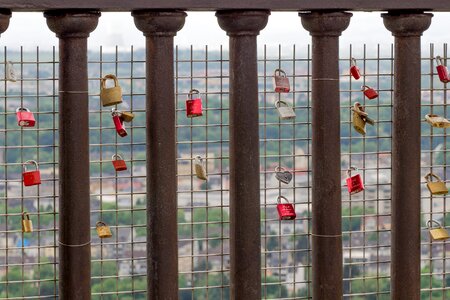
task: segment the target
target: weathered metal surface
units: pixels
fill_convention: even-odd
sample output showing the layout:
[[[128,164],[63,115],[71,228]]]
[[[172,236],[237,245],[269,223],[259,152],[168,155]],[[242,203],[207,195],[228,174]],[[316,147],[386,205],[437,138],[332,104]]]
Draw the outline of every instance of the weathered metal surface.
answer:
[[[220,26],[230,37],[229,45],[230,57],[230,174],[230,225],[231,299],[261,299],[261,267],[260,186],[259,135],[258,86],[257,59],[257,34],[266,26],[270,11],[221,11],[216,14]]]
[[[175,33],[183,27],[186,15],[183,11],[133,11],[136,27],[143,32],[146,37],[146,80],[147,168],[147,271],[148,299],[178,299],[178,251],[177,228],[177,195],[176,142],[175,118],[174,71],[173,50]]]
[[[391,254],[391,299],[399,299],[420,300],[420,245],[421,223],[420,207],[421,178],[420,173],[421,151],[421,117],[420,113],[421,93],[421,53],[420,36],[430,26],[432,14],[382,14],[385,27],[395,36],[394,84],[392,159]]]
[[[104,11],[125,11],[147,9],[175,9],[207,11],[238,9],[263,9],[285,11],[290,11],[331,10],[335,11],[344,10],[369,11],[404,10],[425,10],[450,11],[450,2],[443,0],[411,0],[407,1],[401,0],[394,1],[390,0],[379,0],[375,1],[365,0],[317,0],[313,1],[309,0],[254,0],[250,1],[232,0],[223,1],[209,0],[137,0],[133,1],[113,0],[94,1],[90,0],[67,0],[63,1],[59,0],[3,0],[0,4],[1,7],[11,9],[15,11],[42,11],[52,9],[96,9]]]
[[[341,202],[341,185],[340,120],[339,71],[339,35],[348,27],[352,14],[343,12],[327,13],[300,13],[302,25],[312,36],[312,272],[313,276],[312,281],[314,299],[329,300],[341,299],[343,291],[342,231]]]
[[[11,16],[11,11],[9,10],[1,10],[0,8],[0,33],[1,33],[5,32],[9,25],[9,23]]]
[[[88,105],[87,39],[90,33],[96,28],[100,12],[53,12],[45,14],[49,28],[59,37],[59,242],[59,299],[91,299],[91,269],[90,203],[89,141]]]

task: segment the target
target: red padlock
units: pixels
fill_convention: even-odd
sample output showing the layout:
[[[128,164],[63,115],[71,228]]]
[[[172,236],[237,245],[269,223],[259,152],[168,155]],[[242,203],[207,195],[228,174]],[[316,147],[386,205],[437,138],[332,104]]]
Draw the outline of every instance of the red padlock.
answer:
[[[277,200],[277,209],[279,216],[280,220],[292,220],[296,218],[296,214],[293,206],[285,197],[280,195]],[[281,203],[281,199],[283,199],[288,203]]]
[[[440,81],[444,83],[448,83],[450,80],[447,67],[442,64],[442,59],[440,56],[436,56],[436,61],[437,65],[436,67]]]
[[[120,155],[116,154],[115,153],[112,157],[112,163],[116,171],[122,171],[127,170],[127,167],[125,162]]]
[[[198,117],[203,115],[202,110],[202,101],[200,97],[200,93],[197,89],[193,89],[189,92],[188,96],[188,100],[186,100],[186,116],[189,118]],[[194,99],[194,97],[195,93],[196,95]]]
[[[364,95],[369,99],[374,99],[378,97],[378,93],[372,88],[366,85],[364,85],[361,87],[361,91],[363,91]]]
[[[356,171],[358,169],[355,167],[350,167],[347,171],[347,178],[346,180],[348,191],[351,195],[360,192],[364,190],[364,185],[361,177],[359,173],[355,175],[351,176],[351,172],[352,170]]]
[[[41,184],[41,180],[40,173],[37,162],[33,160],[27,160],[23,165],[23,182],[24,186],[28,186],[37,185]],[[31,171],[27,171],[26,166],[27,164],[31,164],[35,166],[35,170]]]
[[[127,136],[127,132],[123,123],[123,121],[120,117],[120,112],[117,112],[119,111],[113,109],[112,114],[113,121],[117,132],[119,136],[123,137]]]
[[[283,70],[279,69],[276,69],[274,73],[274,80],[275,92],[280,93],[286,93],[290,91],[290,87],[289,80],[286,75],[286,74]]]
[[[35,124],[35,119],[33,114],[29,109],[21,107],[20,107],[16,109],[16,114],[18,125],[22,127],[33,127]]]
[[[356,60],[353,58],[351,58],[351,65],[350,72],[352,76],[353,76],[355,80],[357,80],[361,77],[359,69],[356,64]]]

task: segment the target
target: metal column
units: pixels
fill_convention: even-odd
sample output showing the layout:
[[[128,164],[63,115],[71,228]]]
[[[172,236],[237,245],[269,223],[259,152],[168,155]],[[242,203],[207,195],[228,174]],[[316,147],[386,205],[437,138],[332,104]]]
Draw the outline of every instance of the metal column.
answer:
[[[143,32],[146,37],[146,83],[147,143],[147,263],[147,275],[148,299],[178,299],[178,251],[177,228],[177,194],[176,143],[175,116],[176,118],[174,87],[174,65],[173,40],[175,35],[184,25],[186,13],[182,11],[134,11],[132,13],[137,28]]]
[[[348,27],[352,14],[343,12],[324,13],[320,12],[300,13],[301,21],[304,28],[309,31],[312,37],[312,235],[312,271],[313,295],[314,299],[329,300],[341,299],[343,291],[343,275],[341,215],[341,168],[340,135],[340,106],[339,83],[339,35]]]
[[[91,278],[90,195],[89,150],[88,97],[87,46],[87,39],[90,33],[96,28],[100,12],[85,12],[53,11],[44,13],[48,26],[59,37],[59,295],[60,299],[82,300],[91,299]]]
[[[220,27],[225,30],[230,38],[229,44],[230,62],[230,249],[231,271],[231,299],[261,299],[261,275],[260,184],[259,133],[258,88],[257,55],[257,34],[266,26],[270,12],[262,10],[260,11],[220,11],[216,13]]]
[[[420,300],[420,235],[421,231],[420,216],[420,197],[421,125],[420,105],[421,101],[421,53],[420,36],[430,26],[432,14],[382,14],[386,28],[395,36],[394,87],[392,152],[392,181],[391,236],[391,299],[397,299]]]

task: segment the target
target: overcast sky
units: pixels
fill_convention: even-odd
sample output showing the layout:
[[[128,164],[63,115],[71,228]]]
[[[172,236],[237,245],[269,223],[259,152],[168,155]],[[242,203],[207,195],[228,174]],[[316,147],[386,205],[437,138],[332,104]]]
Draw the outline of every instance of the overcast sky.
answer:
[[[13,13],[8,31],[1,35],[0,46],[6,45],[12,48],[22,45],[27,48],[38,46],[45,48],[57,45],[57,38],[48,28],[42,13]],[[133,19],[129,13],[103,13],[98,26],[89,39],[89,47],[98,48],[101,44],[108,49],[117,45],[121,47],[128,47],[132,44],[136,47],[144,47],[144,38],[142,34],[134,25]],[[220,45],[228,45],[227,35],[218,26],[216,17],[213,12],[189,12],[184,28],[180,31],[175,39],[175,43],[182,47],[191,45],[202,46],[207,44],[213,48]],[[288,46],[294,44],[302,45],[310,42],[310,36],[302,27],[297,12],[272,12],[267,26],[261,33],[258,39],[259,44],[276,45],[280,44]],[[340,41],[342,45],[352,44],[373,43],[388,44],[394,42],[390,32],[385,29],[379,13],[354,13],[349,27],[343,34]],[[440,44],[450,41],[450,13],[434,13],[431,27],[424,33],[422,41],[426,44],[432,42]]]

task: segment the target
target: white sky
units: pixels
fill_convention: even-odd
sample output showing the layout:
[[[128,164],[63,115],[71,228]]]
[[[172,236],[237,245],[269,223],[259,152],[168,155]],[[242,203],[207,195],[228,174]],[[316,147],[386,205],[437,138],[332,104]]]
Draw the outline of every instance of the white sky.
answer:
[[[9,28],[0,38],[0,46],[7,46],[12,49],[21,45],[25,48],[39,46],[44,49],[58,44],[54,33],[49,30],[42,13],[13,13]],[[92,33],[89,42],[89,47],[98,48],[101,44],[107,49],[116,45],[127,48],[131,45],[138,47],[144,47],[144,38],[142,33],[135,27],[131,13],[102,13],[97,29]],[[175,39],[175,43],[182,47],[191,45],[202,46],[207,44],[213,48],[223,45],[229,45],[226,33],[219,28],[214,12],[189,12],[184,28],[180,31]],[[310,37],[307,31],[302,28],[297,12],[272,12],[267,26],[261,33],[258,39],[259,44],[276,45],[281,44],[287,46],[295,44],[302,45],[310,42]],[[390,32],[385,29],[380,13],[354,13],[349,27],[343,34],[340,41],[341,45],[371,43],[388,44],[394,42]],[[450,41],[449,17],[450,13],[434,13],[430,29],[425,32],[422,39],[424,44],[432,43],[441,44]]]

